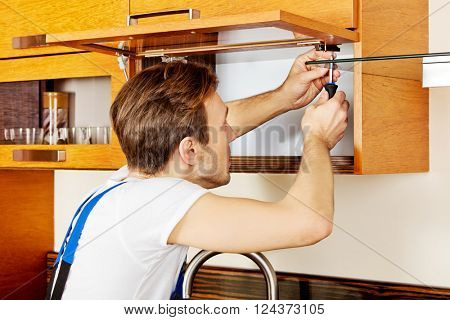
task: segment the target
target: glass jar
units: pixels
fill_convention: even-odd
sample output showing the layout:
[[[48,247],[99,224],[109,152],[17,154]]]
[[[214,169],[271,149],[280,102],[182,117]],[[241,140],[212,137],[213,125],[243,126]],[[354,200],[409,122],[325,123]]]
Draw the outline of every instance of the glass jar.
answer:
[[[57,144],[59,139],[59,128],[68,128],[69,110],[69,94],[65,92],[43,92],[42,95],[41,124],[44,131],[44,144]]]

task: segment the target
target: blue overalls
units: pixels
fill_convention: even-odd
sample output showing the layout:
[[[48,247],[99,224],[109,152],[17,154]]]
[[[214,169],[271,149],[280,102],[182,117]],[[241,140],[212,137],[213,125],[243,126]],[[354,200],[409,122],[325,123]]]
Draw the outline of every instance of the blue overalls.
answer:
[[[60,250],[52,268],[52,276],[47,291],[46,299],[51,300],[60,300],[64,291],[64,288],[69,274],[70,268],[74,261],[74,255],[78,245],[80,237],[88,217],[94,207],[98,202],[106,193],[127,182],[121,182],[113,186],[94,196],[95,192],[86,199],[78,208],[71,222]],[[184,265],[181,269],[177,280],[176,287],[170,298],[171,300],[182,299],[182,287],[184,276]],[[55,285],[53,286],[58,268],[58,264],[60,264],[58,273]],[[74,221],[79,215],[79,217],[74,227],[73,226]]]

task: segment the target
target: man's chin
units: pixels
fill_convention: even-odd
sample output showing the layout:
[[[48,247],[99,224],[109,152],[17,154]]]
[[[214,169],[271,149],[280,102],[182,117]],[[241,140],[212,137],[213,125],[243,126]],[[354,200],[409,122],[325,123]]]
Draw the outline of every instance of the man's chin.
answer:
[[[215,188],[226,185],[230,182],[231,177],[229,172],[227,172],[222,175],[218,176],[212,176],[205,179],[204,180],[205,183],[202,185],[206,188],[210,189]]]
[[[227,185],[230,181],[231,180],[231,176],[229,172],[227,172],[225,176],[221,185],[224,186],[222,185]]]

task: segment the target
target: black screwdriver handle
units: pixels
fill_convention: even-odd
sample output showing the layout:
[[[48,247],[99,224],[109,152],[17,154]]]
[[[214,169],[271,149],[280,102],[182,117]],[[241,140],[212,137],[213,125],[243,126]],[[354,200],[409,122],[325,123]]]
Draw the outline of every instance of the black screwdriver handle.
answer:
[[[330,99],[334,96],[337,90],[338,86],[334,83],[328,83],[324,85],[326,91],[328,92],[329,98]]]

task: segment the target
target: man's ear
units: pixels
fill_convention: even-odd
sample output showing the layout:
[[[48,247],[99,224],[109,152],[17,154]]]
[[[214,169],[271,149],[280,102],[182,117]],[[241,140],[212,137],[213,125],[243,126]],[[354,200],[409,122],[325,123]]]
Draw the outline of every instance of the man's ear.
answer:
[[[179,145],[178,151],[179,150],[180,157],[182,161],[189,165],[194,165],[195,163],[195,157],[197,154],[198,150],[196,140],[191,137],[187,137],[183,138]]]

